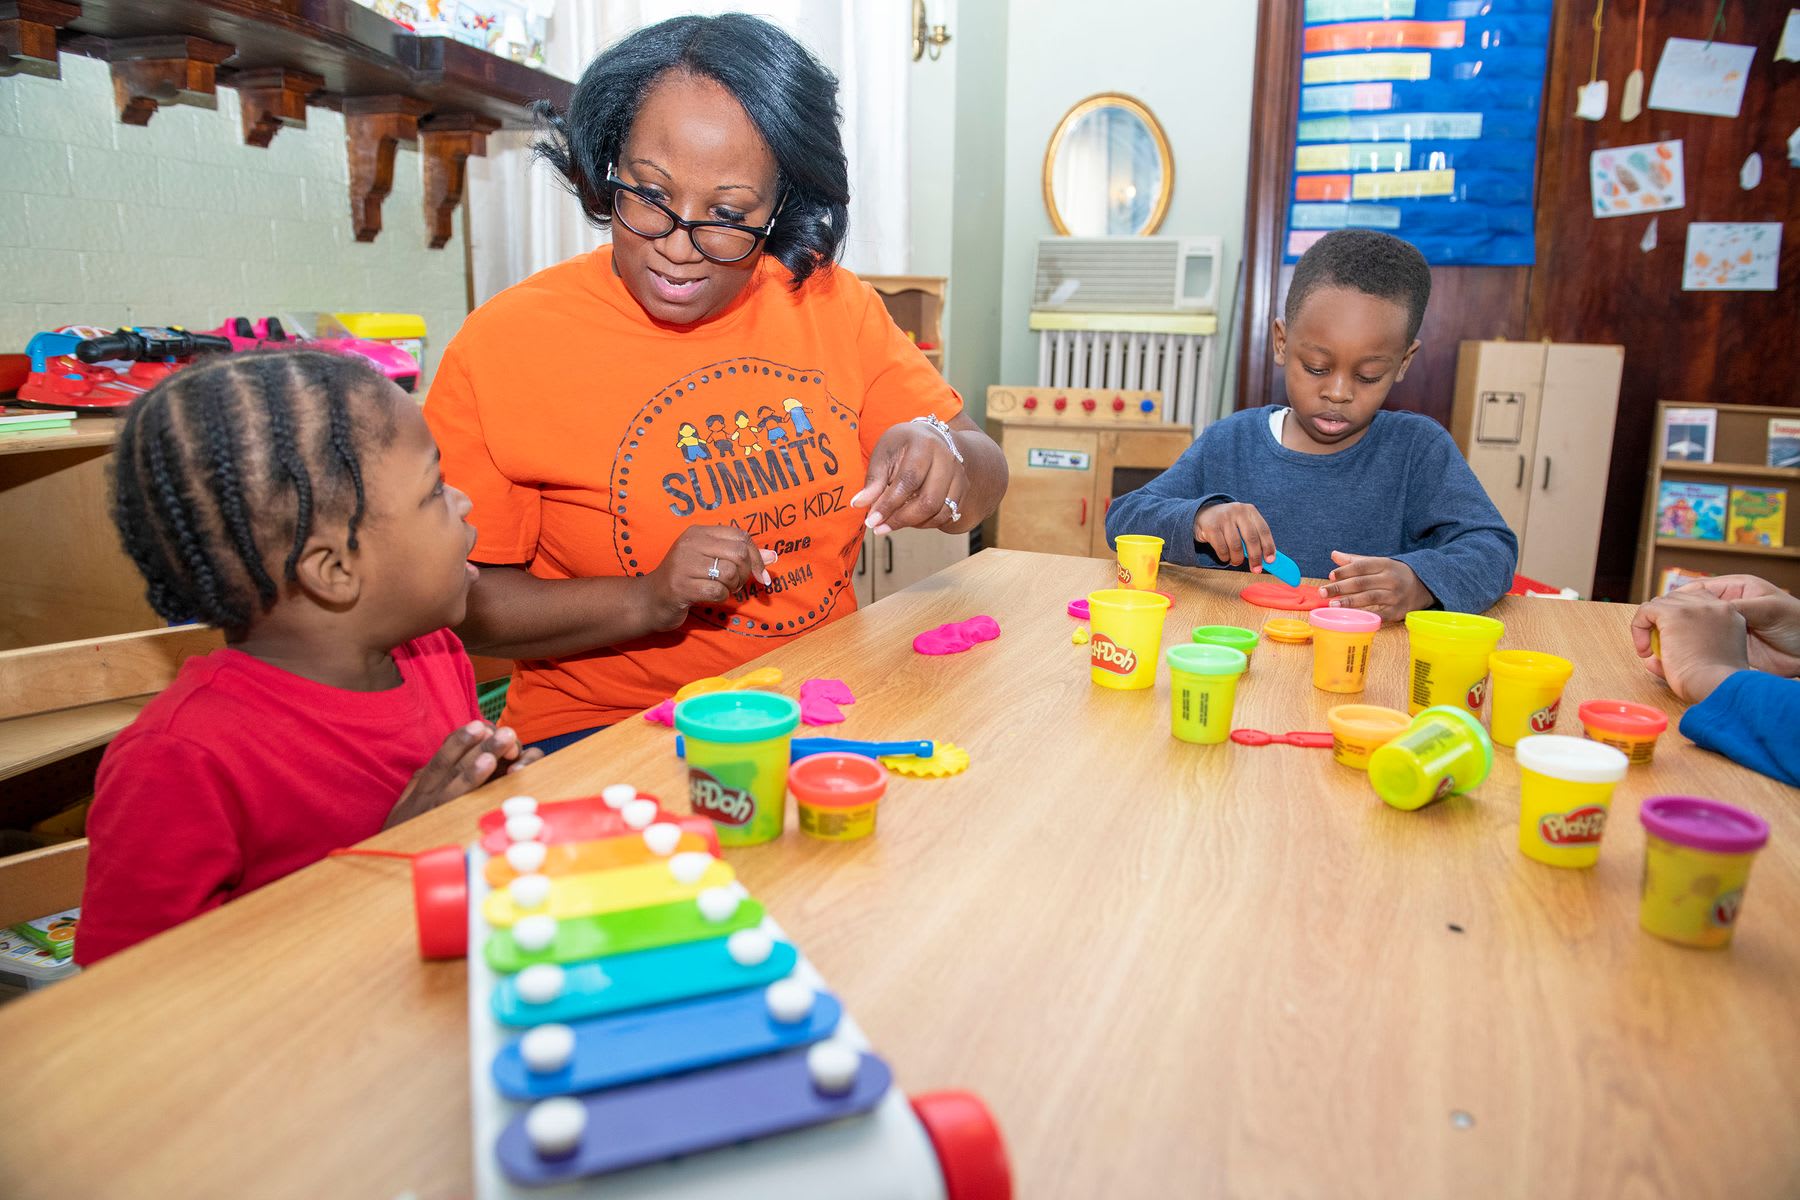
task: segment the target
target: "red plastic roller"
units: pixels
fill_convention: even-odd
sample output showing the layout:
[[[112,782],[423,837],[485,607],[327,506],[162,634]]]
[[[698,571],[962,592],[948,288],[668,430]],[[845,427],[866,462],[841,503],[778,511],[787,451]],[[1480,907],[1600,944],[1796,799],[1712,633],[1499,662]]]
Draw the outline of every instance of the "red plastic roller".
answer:
[[[911,1106],[935,1149],[949,1200],[1011,1200],[1013,1192],[1008,1159],[999,1128],[980,1097],[965,1091],[940,1091],[910,1097]]]
[[[427,960],[464,958],[468,950],[468,917],[469,893],[465,855],[461,846],[446,846],[419,853],[413,857],[412,872],[420,955]]]

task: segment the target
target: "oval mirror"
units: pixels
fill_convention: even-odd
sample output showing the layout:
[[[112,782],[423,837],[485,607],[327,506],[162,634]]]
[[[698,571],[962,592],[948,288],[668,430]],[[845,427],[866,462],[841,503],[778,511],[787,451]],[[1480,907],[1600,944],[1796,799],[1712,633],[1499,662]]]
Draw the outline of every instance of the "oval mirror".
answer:
[[[1149,110],[1134,98],[1118,93],[1102,93],[1077,103],[1058,124],[1046,153],[1043,175],[1044,196],[1051,223],[1058,234],[1078,236],[1146,236],[1157,230],[1167,210],[1173,186],[1173,161],[1165,133]]]

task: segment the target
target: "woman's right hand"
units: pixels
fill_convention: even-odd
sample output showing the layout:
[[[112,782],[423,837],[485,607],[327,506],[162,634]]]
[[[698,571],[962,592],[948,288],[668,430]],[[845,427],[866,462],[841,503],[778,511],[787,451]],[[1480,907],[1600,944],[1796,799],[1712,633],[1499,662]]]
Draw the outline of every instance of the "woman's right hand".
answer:
[[[767,588],[771,582],[767,567],[779,557],[775,552],[758,548],[745,531],[734,526],[694,526],[683,531],[659,566],[643,578],[648,587],[649,623],[658,631],[678,629],[686,620],[689,608],[696,603],[721,604],[754,579]],[[709,575],[716,563],[716,578]]]

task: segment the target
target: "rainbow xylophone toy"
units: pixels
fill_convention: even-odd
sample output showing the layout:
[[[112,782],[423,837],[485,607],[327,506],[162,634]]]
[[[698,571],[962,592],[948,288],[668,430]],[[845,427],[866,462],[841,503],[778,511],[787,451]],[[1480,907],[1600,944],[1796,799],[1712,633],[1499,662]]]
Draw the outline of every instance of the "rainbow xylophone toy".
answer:
[[[421,950],[427,959],[468,955],[475,1195],[483,1200],[555,1195],[652,1200],[1011,1200],[1010,1171],[998,1129],[980,1099],[964,1091],[905,1096],[833,993],[721,859],[711,821],[667,813],[654,798],[618,784],[598,797],[549,803],[518,796],[483,816],[473,848],[447,847],[415,858],[414,881]]]

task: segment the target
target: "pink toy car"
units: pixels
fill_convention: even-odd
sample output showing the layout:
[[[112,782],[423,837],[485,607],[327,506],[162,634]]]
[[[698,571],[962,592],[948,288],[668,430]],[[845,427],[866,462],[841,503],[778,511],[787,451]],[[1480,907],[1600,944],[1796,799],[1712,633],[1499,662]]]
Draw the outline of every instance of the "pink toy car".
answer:
[[[307,338],[287,332],[278,318],[267,317],[253,323],[246,317],[233,317],[209,333],[225,338],[235,351],[299,346],[362,357],[406,392],[412,393],[416,388],[420,372],[419,362],[403,349],[385,342],[352,337]]]

